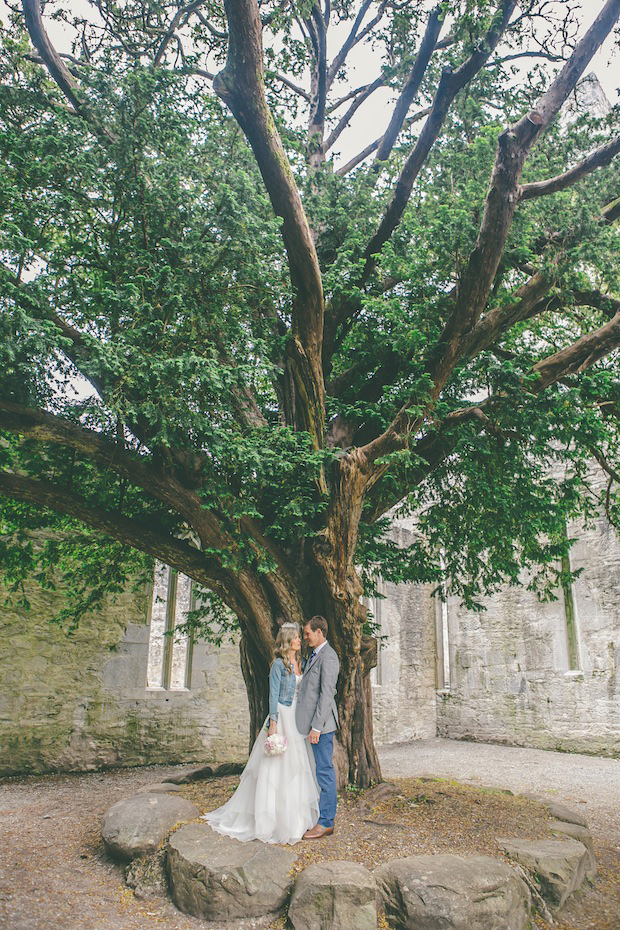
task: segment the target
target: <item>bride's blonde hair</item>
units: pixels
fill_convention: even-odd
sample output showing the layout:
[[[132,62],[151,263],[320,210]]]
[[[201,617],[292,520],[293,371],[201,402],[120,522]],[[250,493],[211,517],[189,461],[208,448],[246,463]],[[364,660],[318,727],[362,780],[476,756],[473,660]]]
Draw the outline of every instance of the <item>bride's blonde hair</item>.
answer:
[[[287,622],[281,626],[276,638],[275,647],[275,656],[281,658],[288,672],[291,673],[293,670],[290,659],[291,645],[294,639],[300,635],[297,624]]]

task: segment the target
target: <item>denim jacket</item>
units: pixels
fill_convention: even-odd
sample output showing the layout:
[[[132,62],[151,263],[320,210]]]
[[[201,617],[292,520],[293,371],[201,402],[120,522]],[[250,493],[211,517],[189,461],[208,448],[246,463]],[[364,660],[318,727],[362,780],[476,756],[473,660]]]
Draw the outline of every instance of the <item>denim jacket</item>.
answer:
[[[295,692],[296,683],[295,672],[288,673],[281,657],[278,657],[274,661],[271,667],[269,677],[269,715],[270,719],[277,721],[278,717],[277,703],[288,706],[292,704]]]

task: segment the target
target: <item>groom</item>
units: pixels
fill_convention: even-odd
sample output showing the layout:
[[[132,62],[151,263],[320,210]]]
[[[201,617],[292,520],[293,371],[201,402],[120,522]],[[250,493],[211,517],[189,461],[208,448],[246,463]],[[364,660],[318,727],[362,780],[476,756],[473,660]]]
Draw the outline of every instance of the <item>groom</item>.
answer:
[[[304,834],[304,839],[318,839],[333,833],[337,801],[337,785],[333,762],[333,745],[334,733],[338,725],[338,718],[335,700],[336,685],[340,667],[337,654],[327,641],[328,624],[324,617],[316,614],[304,626],[304,639],[313,651],[305,667],[298,695],[296,711],[296,725],[301,735],[308,736],[314,753],[317,780],[320,790],[318,823]]]

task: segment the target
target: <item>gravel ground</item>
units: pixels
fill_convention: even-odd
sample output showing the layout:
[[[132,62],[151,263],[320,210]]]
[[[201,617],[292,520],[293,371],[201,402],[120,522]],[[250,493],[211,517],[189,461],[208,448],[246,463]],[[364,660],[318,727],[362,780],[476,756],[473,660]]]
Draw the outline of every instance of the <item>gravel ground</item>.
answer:
[[[159,766],[144,769],[116,770],[82,775],[38,776],[3,779],[0,783],[0,930],[204,930],[203,922],[180,914],[169,901],[138,901],[124,883],[123,870],[106,858],[99,836],[99,823],[107,808],[145,784],[163,780],[179,767]],[[573,906],[561,925],[579,930],[620,929],[620,923],[611,918],[609,890],[620,875],[620,827],[620,760],[444,740],[434,740],[385,747],[381,753],[384,776],[409,776],[444,777],[482,786],[507,788],[519,793],[529,791],[549,795],[585,813],[593,832],[606,886],[604,901],[591,892]],[[616,900],[616,913],[620,914],[620,895]]]
[[[434,776],[456,779],[465,783],[508,789],[520,794],[535,793],[553,798],[584,814],[593,833],[620,851],[620,760],[585,755],[444,739],[434,739],[384,746],[380,753],[384,777],[397,776],[415,777]]]

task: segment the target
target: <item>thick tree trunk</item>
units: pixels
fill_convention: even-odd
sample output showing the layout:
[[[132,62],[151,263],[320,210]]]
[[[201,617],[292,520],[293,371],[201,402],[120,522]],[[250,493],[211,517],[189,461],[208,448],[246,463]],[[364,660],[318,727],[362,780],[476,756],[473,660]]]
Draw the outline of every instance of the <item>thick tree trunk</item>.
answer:
[[[335,463],[330,479],[332,495],[325,530],[316,539],[312,549],[318,583],[314,584],[315,612],[322,613],[329,622],[329,639],[339,655],[341,667],[338,685],[339,730],[337,737],[338,750],[335,757],[340,784],[350,783],[362,787],[381,780],[381,771],[373,739],[372,696],[369,675],[376,662],[376,640],[362,635],[367,612],[361,601],[363,590],[354,562],[366,477],[363,464],[355,454],[348,454]]]
[[[340,788],[349,783],[362,787],[381,781],[381,773],[373,737],[372,698],[369,674],[376,663],[377,646],[374,638],[362,635],[362,626],[365,616],[365,609],[356,597],[355,610],[351,616],[343,617],[343,598],[320,597],[320,588],[308,583],[306,589],[314,592],[304,611],[305,620],[318,612],[327,618],[329,626],[329,640],[340,656],[341,667],[336,698],[339,716],[339,728],[336,735],[334,758]],[[243,625],[240,646],[240,664],[247,692],[250,717],[249,743],[250,749],[268,714],[268,683],[270,659],[261,653]],[[282,610],[279,616],[298,621]]]
[[[253,647],[248,635],[242,632],[240,643],[240,662],[247,693],[250,717],[249,742],[250,751],[260,729],[263,724],[268,713],[269,694],[268,689],[269,663]]]
[[[329,625],[328,639],[338,654],[341,665],[337,689],[339,724],[335,746],[335,762],[340,786],[349,783],[362,787],[381,781],[381,772],[373,737],[371,671],[376,664],[376,640],[362,634],[367,612],[361,601],[362,587],[354,562],[358,528],[365,484],[363,465],[355,456],[347,456],[335,464],[329,477],[332,495],[325,527],[304,550],[303,557],[291,554],[289,563],[281,550],[278,554],[279,570],[267,576],[247,576],[236,580],[238,595],[235,602],[228,601],[240,618],[242,633],[240,649],[241,666],[247,690],[250,714],[250,746],[268,714],[268,678],[278,624],[283,618],[301,625],[314,614],[322,614]]]
[[[350,662],[346,656],[341,659],[341,675],[338,691],[339,728],[336,741],[335,762],[339,785],[353,784],[359,787],[365,787],[382,780],[381,770],[374,742],[372,711],[372,693],[369,674],[376,663],[376,639],[364,636],[362,653]]]

